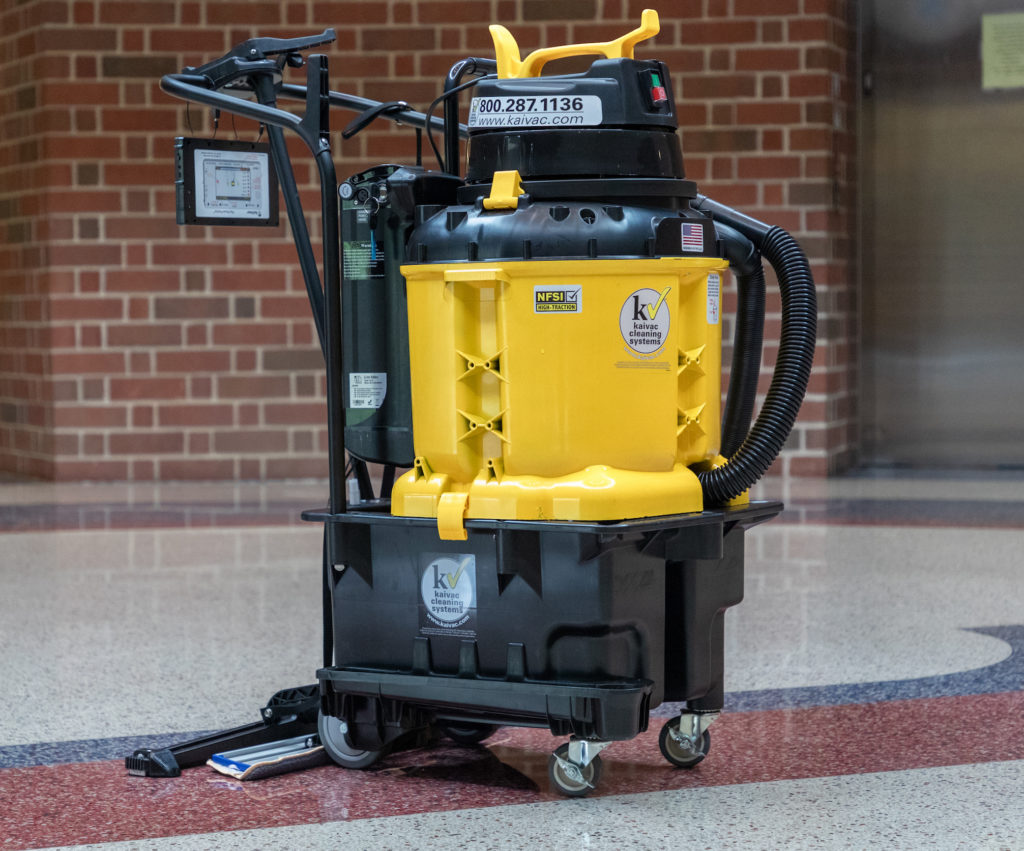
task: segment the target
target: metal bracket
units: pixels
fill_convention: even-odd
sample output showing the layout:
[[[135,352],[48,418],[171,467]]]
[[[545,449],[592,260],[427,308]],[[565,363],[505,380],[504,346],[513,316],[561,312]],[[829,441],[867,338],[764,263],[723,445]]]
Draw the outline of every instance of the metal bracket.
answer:
[[[691,752],[696,755],[701,753],[701,740],[704,734],[713,722],[720,716],[720,712],[690,713],[681,713],[678,729],[674,727],[669,727],[669,734],[680,747]]]
[[[567,762],[579,767],[586,767],[601,751],[613,742],[607,741],[593,741],[573,738],[569,740],[568,751],[568,761],[562,760],[563,763]]]

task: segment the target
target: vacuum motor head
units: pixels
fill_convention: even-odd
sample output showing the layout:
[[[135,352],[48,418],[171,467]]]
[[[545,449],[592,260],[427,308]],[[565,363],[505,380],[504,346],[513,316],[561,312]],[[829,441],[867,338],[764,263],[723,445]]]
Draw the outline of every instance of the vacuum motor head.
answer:
[[[467,182],[488,183],[495,172],[516,170],[524,180],[619,177],[675,179],[684,178],[683,158],[678,138],[674,98],[667,67],[658,60],[635,60],[631,52],[635,43],[659,32],[657,13],[647,9],[640,28],[612,42],[539,49],[520,62],[514,38],[501,26],[492,26],[499,76],[480,81],[470,106],[468,122],[470,136]],[[582,54],[603,54],[583,73],[540,77],[539,72],[547,61]]]

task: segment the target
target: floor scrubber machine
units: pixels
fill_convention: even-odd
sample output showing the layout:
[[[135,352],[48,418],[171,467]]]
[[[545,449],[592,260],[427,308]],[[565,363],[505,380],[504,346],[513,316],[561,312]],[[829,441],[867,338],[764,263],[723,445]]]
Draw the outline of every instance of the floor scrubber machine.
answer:
[[[567,739],[548,760],[552,785],[567,796],[585,795],[598,784],[603,747],[646,731],[652,708],[669,701],[679,710],[661,729],[660,751],[674,766],[693,767],[709,752],[709,726],[723,707],[723,615],[743,594],[744,532],[782,510],[778,502],[751,502],[746,493],[774,461],[793,425],[808,382],[817,331],[814,286],[804,254],[791,236],[702,196],[684,174],[670,75],[662,61],[634,58],[635,45],[659,32],[657,13],[646,10],[639,28],[614,41],[540,49],[523,58],[508,29],[491,26],[497,59],[468,58],[454,65],[435,104],[422,114],[400,101],[379,103],[329,90],[326,57],[307,53],[333,39],[333,30],[305,39],[253,38],[212,63],[163,78],[164,91],[190,101],[255,119],[267,128],[268,143],[178,141],[178,218],[184,224],[257,224],[274,222],[280,185],[327,367],[330,505],[302,516],[324,525],[324,663],[311,690],[263,716],[314,725],[327,754],[342,767],[366,768],[395,748],[418,746],[443,733],[461,742],[481,742],[500,725],[542,726]],[[346,139],[380,117],[426,133],[441,168],[385,164],[338,183],[331,157],[330,107],[358,113],[341,135]],[[283,136],[297,132],[316,159],[322,190],[322,278],[317,267]],[[770,390],[751,426],[760,363],[765,290],[762,256],[774,267],[782,295],[782,337]],[[739,287],[727,405],[720,407],[722,291],[730,269]],[[543,75],[547,62],[582,54],[598,57],[584,71]],[[283,83],[286,67],[307,67],[306,87]],[[306,102],[302,116],[277,106],[288,97]],[[472,89],[466,123],[460,123],[460,91]],[[383,465],[379,485],[367,473],[369,463]],[[460,145],[468,137],[467,168],[461,174]]]

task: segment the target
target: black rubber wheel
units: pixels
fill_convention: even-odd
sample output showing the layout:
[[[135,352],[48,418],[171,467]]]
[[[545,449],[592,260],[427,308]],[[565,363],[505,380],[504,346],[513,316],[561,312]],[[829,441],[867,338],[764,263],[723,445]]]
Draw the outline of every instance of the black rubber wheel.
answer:
[[[441,732],[450,739],[460,744],[469,745],[477,744],[487,739],[497,731],[499,725],[471,722],[446,722],[439,725]]]
[[[688,769],[693,768],[705,758],[710,748],[710,735],[706,729],[701,737],[700,752],[696,753],[675,740],[670,733],[671,728],[679,729],[680,716],[669,721],[662,727],[659,737],[659,747],[662,754],[668,762],[678,767]]]
[[[340,766],[351,769],[364,769],[376,763],[387,753],[386,749],[374,751],[368,750],[357,750],[348,745],[345,739],[345,730],[342,720],[335,717],[326,715],[322,711],[318,718],[318,730],[320,739],[327,753],[334,762]]]
[[[602,764],[600,756],[595,756],[587,766],[578,767],[579,777],[570,776],[559,760],[568,760],[569,744],[565,743],[557,748],[549,758],[549,778],[552,785],[559,793],[571,797],[583,797],[590,793],[599,783],[602,771]]]

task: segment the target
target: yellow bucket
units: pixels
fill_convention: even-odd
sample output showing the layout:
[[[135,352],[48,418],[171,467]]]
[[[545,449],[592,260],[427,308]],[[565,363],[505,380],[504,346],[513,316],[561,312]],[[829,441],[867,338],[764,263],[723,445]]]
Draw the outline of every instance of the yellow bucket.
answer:
[[[689,466],[716,459],[720,432],[721,292],[727,262],[716,257],[612,260],[558,260],[406,265],[401,268],[407,282],[413,420],[416,467],[397,481],[391,498],[394,515],[442,517],[458,538],[462,517],[502,519],[613,520],[702,510],[701,488]]]

